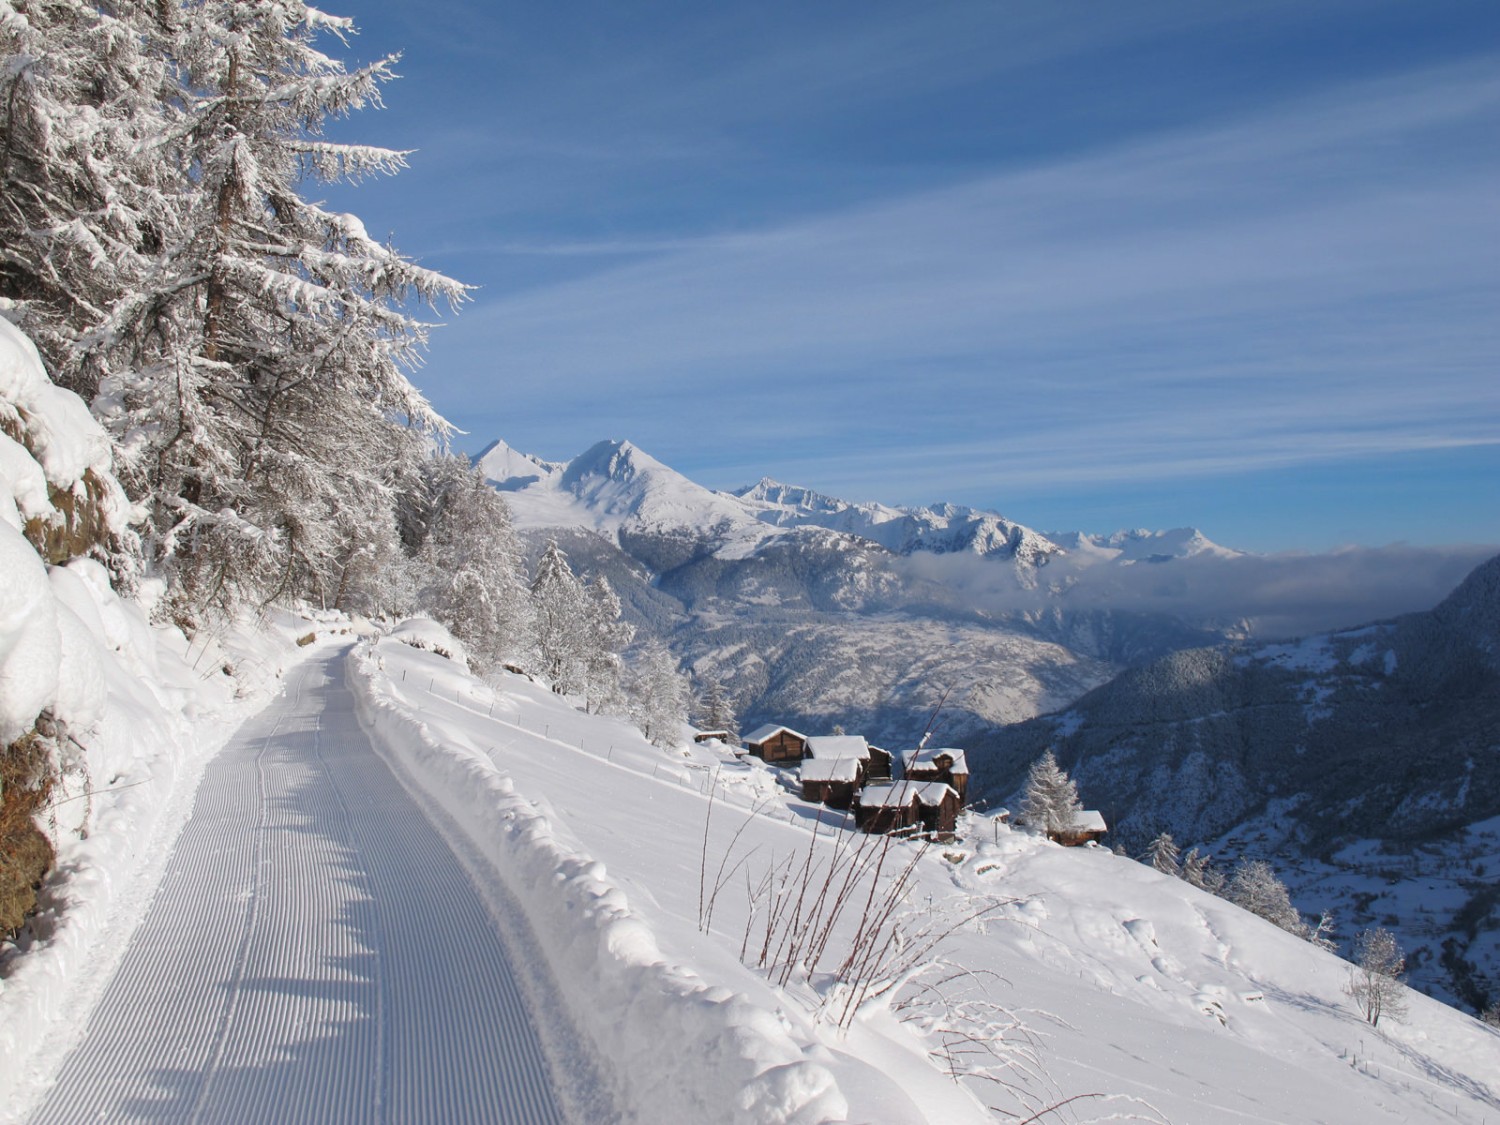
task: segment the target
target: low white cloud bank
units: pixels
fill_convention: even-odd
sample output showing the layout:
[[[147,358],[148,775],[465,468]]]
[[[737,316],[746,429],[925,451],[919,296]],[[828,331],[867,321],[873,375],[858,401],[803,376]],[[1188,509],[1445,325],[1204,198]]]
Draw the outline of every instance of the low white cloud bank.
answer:
[[[1378,548],[1352,547],[1322,554],[1287,553],[1225,557],[1207,554],[1157,563],[1141,562],[1125,565],[1064,555],[1041,570],[1038,589],[1023,589],[1010,566],[968,555],[915,555],[901,561],[908,576],[942,583],[979,609],[992,614],[1032,613],[1056,607],[1077,612],[1102,610],[1168,614],[1190,625],[1219,629],[1243,624],[1257,638],[1296,636],[1348,627],[1434,607],[1476,566],[1498,552],[1494,544],[1426,548],[1397,544]]]

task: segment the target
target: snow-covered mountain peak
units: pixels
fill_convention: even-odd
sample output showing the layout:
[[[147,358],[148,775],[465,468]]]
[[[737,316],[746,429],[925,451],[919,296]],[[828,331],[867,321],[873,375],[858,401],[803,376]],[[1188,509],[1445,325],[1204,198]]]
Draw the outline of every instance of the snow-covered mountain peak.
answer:
[[[560,474],[565,465],[546,461],[514,449],[502,440],[497,439],[490,444],[474,459],[476,465],[493,485],[503,491],[515,491],[539,480],[554,478]]]
[[[752,505],[763,506],[770,511],[793,511],[801,513],[835,514],[853,508],[880,508],[894,515],[899,513],[894,509],[883,509],[881,505],[856,504],[833,497],[802,486],[788,484],[763,476],[756,484],[734,490],[732,494]]]
[[[601,441],[569,462],[553,463],[516,452],[502,442],[495,442],[477,462],[496,489],[506,493],[516,527],[524,529],[579,527],[614,535],[625,530],[723,529],[724,524],[753,526],[754,520],[734,498],[700,486],[626,440]]]
[[[744,522],[744,513],[731,499],[695,483],[625,440],[600,442],[569,463],[558,481],[559,488],[573,495],[591,511],[596,527],[618,530],[624,521],[655,529],[712,529],[726,522]]]

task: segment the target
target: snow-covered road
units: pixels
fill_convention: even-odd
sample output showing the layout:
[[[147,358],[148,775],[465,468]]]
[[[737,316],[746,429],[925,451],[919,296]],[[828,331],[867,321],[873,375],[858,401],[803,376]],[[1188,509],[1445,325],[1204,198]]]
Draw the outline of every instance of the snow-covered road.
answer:
[[[193,812],[170,859],[159,891],[77,1046],[32,1121],[357,1122],[558,1122],[567,1116],[543,1043],[568,1038],[549,1011],[541,1028],[521,984],[535,981],[532,958],[509,949],[459,860],[374,750],[359,725],[344,677],[344,653],[330,651],[291,672],[286,696],[247,724],[205,772]]]

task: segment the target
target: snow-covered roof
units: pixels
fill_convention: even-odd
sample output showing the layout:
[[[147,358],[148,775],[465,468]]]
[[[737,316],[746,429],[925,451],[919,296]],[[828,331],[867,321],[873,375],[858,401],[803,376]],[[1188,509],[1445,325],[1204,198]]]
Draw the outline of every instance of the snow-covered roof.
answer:
[[[949,793],[956,799],[958,795],[947,783],[932,781],[924,782],[902,781],[891,784],[867,786],[860,794],[858,800],[862,807],[906,807],[914,799],[924,806],[936,806],[941,804]]]
[[[1084,810],[1076,814],[1073,826],[1073,831],[1090,831],[1107,832],[1107,825],[1101,813],[1094,810]]]
[[[860,760],[852,757],[843,758],[823,758],[805,759],[800,768],[800,777],[803,782],[853,782],[859,779]]]
[[[786,726],[771,724],[765,724],[742,737],[742,741],[748,744],[758,744],[766,741],[783,731],[805,741],[808,737]]]
[[[869,746],[863,736],[855,735],[826,735],[810,737],[807,741],[807,753],[814,758],[837,758],[852,757],[861,760],[869,760]]]
[[[916,766],[928,766],[933,765],[937,757],[945,755],[953,760],[949,771],[954,774],[968,774],[965,750],[953,748],[924,748],[906,753],[904,760],[908,770]]]

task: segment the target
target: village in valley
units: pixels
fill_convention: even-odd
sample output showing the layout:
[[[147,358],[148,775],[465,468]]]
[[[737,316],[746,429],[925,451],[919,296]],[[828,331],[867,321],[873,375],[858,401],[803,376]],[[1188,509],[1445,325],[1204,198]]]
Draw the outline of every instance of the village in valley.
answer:
[[[956,838],[959,816],[967,807],[969,769],[964,749],[926,746],[927,736],[916,749],[899,754],[871,744],[862,735],[841,733],[810,736],[783,725],[772,723],[762,725],[742,737],[734,751],[739,756],[752,756],[786,772],[805,801],[852,813],[855,827],[867,833],[896,835],[944,841]],[[1108,831],[1101,813],[1085,809],[1072,817],[1071,823],[1045,825],[1046,836],[1066,847],[1097,843]],[[708,730],[695,733],[695,741],[733,744],[729,730]],[[996,809],[991,818],[1008,823],[1010,810]]]

